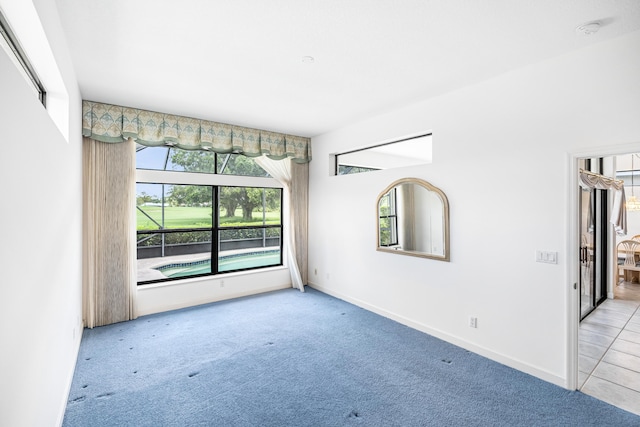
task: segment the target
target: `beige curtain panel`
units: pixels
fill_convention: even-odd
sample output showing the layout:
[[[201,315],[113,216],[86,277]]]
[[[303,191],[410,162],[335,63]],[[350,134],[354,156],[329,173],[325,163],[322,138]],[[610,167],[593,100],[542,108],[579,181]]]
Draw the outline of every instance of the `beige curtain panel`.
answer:
[[[287,202],[289,206],[289,215],[285,219],[285,227],[287,234],[288,247],[287,256],[287,262],[291,275],[292,287],[304,292],[304,287],[307,282],[307,229],[308,207],[308,164],[296,164],[287,160],[275,161],[263,156],[254,161],[283,185]]]
[[[290,214],[294,219],[293,230],[295,238],[295,246],[296,250],[295,257],[303,285],[308,283],[308,210],[309,200],[308,196],[309,180],[309,163],[291,163],[291,175],[292,177],[290,186],[291,202],[291,210]]]
[[[134,309],[136,292],[135,265],[135,221],[134,217],[135,193],[135,144],[130,139],[121,144],[108,144],[85,138],[83,144],[83,251],[84,255],[83,270],[83,290],[85,325],[90,328],[133,319],[136,317]]]
[[[102,142],[121,142],[131,137],[139,144],[147,146],[175,146],[187,150],[208,150],[220,153],[237,153],[252,157],[265,155],[276,160],[289,158],[296,163],[308,163],[311,159],[311,149],[310,138],[290,135],[173,115],[120,106],[88,101],[83,101],[83,112],[82,123],[84,136]]]

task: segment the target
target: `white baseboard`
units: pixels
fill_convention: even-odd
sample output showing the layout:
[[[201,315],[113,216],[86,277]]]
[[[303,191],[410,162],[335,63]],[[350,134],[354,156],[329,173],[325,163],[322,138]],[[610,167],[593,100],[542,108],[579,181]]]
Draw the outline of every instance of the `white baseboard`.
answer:
[[[59,427],[63,424],[65,414],[73,380],[81,343],[84,326],[82,321],[75,327],[76,333],[74,339],[74,356],[72,359],[72,363],[67,372],[68,372],[65,390],[63,394],[59,413],[56,424]]]

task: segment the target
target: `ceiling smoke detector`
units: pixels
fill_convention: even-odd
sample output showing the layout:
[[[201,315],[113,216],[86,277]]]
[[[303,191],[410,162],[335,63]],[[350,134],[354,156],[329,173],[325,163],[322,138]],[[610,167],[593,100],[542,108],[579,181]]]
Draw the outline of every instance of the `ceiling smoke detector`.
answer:
[[[586,23],[579,26],[575,29],[576,33],[587,36],[595,33],[600,29],[601,25],[599,22],[588,22],[590,23]]]

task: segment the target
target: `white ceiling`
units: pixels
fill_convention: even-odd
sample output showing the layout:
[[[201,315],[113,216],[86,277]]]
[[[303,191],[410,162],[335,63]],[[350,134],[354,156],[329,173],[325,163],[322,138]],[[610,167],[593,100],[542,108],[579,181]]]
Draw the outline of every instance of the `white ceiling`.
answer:
[[[640,29],[640,0],[228,0],[56,0],[84,99],[110,103],[310,137],[408,103],[442,94],[505,72]],[[599,32],[589,36],[577,35],[576,26],[596,19],[603,24]],[[314,63],[303,63],[302,56],[314,56]]]

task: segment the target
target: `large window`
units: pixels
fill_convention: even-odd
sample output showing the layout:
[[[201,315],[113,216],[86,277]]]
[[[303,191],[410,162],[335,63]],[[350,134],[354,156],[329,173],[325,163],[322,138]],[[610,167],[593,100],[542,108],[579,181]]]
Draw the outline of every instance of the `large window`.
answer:
[[[145,169],[154,172],[145,172],[156,182],[138,182],[136,199],[137,231],[138,282],[142,284],[183,278],[282,265],[282,191],[252,159],[240,155],[181,150],[167,147],[140,148],[137,154],[138,176],[144,175]],[[246,185],[263,183],[268,185]]]

